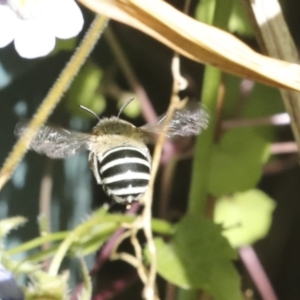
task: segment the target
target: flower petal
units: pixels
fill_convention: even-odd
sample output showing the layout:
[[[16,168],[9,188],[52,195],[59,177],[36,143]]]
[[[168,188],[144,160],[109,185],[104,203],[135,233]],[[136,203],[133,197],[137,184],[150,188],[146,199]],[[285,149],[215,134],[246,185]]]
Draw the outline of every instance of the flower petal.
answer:
[[[58,1],[52,0],[53,5],[51,6],[54,11],[52,11],[52,15],[54,16],[55,20],[52,24],[54,33],[56,37],[63,39],[68,39],[73,37],[77,35],[82,29],[84,22],[82,13],[78,5],[72,0],[60,0]],[[59,3],[56,5],[54,5],[54,2]]]
[[[16,34],[15,41],[15,47],[20,56],[31,59],[31,58],[35,58],[47,55],[54,49],[55,43],[55,38],[51,30],[47,24],[38,19],[32,20],[20,20],[22,23]]]
[[[24,297],[23,293],[16,283],[11,273],[8,271],[0,264],[0,297],[1,299],[20,300],[24,299]]]
[[[7,46],[8,44],[12,42],[15,36],[16,29],[17,23],[17,18],[13,11],[7,6],[5,5],[0,5],[0,48]]]

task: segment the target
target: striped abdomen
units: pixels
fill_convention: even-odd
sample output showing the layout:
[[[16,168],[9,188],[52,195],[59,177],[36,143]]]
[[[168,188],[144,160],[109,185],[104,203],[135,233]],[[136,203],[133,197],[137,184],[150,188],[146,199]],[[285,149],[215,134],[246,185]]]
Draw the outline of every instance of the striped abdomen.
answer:
[[[104,191],[118,203],[130,203],[139,200],[147,190],[150,177],[150,170],[151,166],[149,153],[147,148],[142,149],[125,146],[119,146],[105,152],[99,160],[100,163],[99,172]]]

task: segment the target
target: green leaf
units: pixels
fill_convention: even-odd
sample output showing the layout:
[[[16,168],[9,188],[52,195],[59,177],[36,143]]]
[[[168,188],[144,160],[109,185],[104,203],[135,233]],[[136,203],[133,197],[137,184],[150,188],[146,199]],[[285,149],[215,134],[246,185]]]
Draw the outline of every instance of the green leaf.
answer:
[[[252,27],[249,22],[246,12],[240,1],[235,1],[234,6],[234,8],[230,17],[229,23],[228,27],[230,32],[237,33],[240,35],[249,36],[253,36],[253,32]]]
[[[8,270],[12,273],[15,274],[30,274],[40,269],[40,265],[34,264],[26,260],[22,261],[23,262],[13,260],[4,252],[2,253],[1,254],[1,264]]]
[[[7,255],[13,255],[30,250],[34,248],[39,247],[45,244],[54,242],[62,240],[67,236],[68,232],[56,232],[54,233],[50,233],[44,236],[41,236],[33,239],[27,242],[21,244],[17,246],[6,251]]]
[[[194,300],[199,298],[199,291],[197,289],[189,290],[180,289],[178,292],[176,300]]]
[[[251,93],[243,112],[243,117],[248,118],[252,118],[267,117],[271,116],[275,114],[281,113],[286,111],[284,107],[282,99],[278,89],[277,89],[260,84],[256,83]],[[268,126],[257,126],[256,131],[262,136],[270,141],[274,141],[276,138],[276,128],[271,124]]]
[[[158,219],[153,218],[151,221],[151,226],[153,231],[157,233],[168,235],[172,235],[174,232],[174,226],[170,223],[164,220]]]
[[[236,113],[238,108],[239,117],[244,118],[251,118],[268,117],[278,113],[285,112],[285,109],[278,89],[273,88],[268,86],[257,83],[255,83],[248,97],[241,104],[240,99],[241,82],[242,82],[241,78],[228,74],[226,74],[225,78],[226,92],[225,96],[223,112],[223,116],[228,119],[233,117],[233,112]],[[273,126],[263,126],[257,127],[261,130],[262,128],[273,129]]]
[[[252,27],[249,22],[247,16],[243,7],[239,1],[234,1],[233,8],[229,19],[228,30],[231,32],[241,34],[239,35],[253,36],[253,32]],[[201,0],[196,8],[195,14],[195,18],[200,21],[208,24],[212,24],[217,5],[221,5],[215,0]]]
[[[215,10],[216,4],[216,0],[201,0],[197,6],[195,13],[195,18],[203,23],[212,24],[212,22]]]
[[[164,278],[168,281],[184,289],[188,289],[192,287],[190,281],[185,272],[185,268],[174,249],[174,245],[170,244],[166,244],[161,238],[156,238],[155,243],[157,251],[157,263],[158,273]],[[147,254],[147,255],[149,259],[149,255]]]
[[[23,217],[19,216],[15,217],[13,217],[1,220],[0,223],[0,238],[4,238],[11,230],[16,229],[20,226],[25,224],[27,221],[27,219]]]
[[[219,144],[214,145],[212,152],[211,170],[210,171],[209,192],[218,197],[235,192],[248,190],[256,186],[262,174],[262,166],[268,158],[270,153],[269,148],[269,144],[254,128],[237,128],[229,131],[224,134]]]
[[[238,106],[239,108],[238,103],[237,103],[240,97],[241,82],[242,80],[241,78],[228,74],[224,74],[225,83],[226,89],[223,111],[222,112],[224,119],[228,119],[232,118],[232,115],[234,111],[235,113]]]
[[[285,112],[285,110],[279,90],[262,84],[256,83],[249,97],[247,104],[243,113],[243,117],[251,118],[263,117],[270,116],[277,113]]]
[[[61,275],[56,276],[52,276],[42,271],[37,271],[30,275],[32,283],[25,291],[26,299],[30,300],[43,299],[60,300],[64,299],[68,299],[67,294],[68,296],[69,289],[67,283],[68,277],[68,273]]]
[[[275,114],[285,112],[285,109],[279,92],[277,89],[260,84],[255,83],[248,97],[239,102],[241,97],[240,93],[242,80],[239,78],[232,75],[226,74],[225,78],[226,90],[223,112],[224,119],[240,118],[253,119],[270,117]],[[261,136],[269,141],[276,139],[276,129],[271,123],[270,125],[258,126],[253,127]],[[235,114],[238,112],[237,117]]]
[[[223,197],[218,200],[215,207],[215,214],[214,216],[215,222],[223,225],[225,229],[223,233],[233,247],[238,247],[251,244],[264,237],[265,237],[269,230],[272,220],[272,214],[275,208],[275,202],[267,195],[259,190],[254,189],[243,193],[236,193],[230,197]]]
[[[186,217],[178,224],[174,239],[170,245],[164,244],[161,239],[156,239],[158,269],[158,273],[167,280],[183,288],[195,288],[207,290],[217,300],[240,300],[241,298],[239,277],[231,261],[236,257],[236,253],[230,246],[228,242],[221,234],[221,227],[208,220],[197,217]]]

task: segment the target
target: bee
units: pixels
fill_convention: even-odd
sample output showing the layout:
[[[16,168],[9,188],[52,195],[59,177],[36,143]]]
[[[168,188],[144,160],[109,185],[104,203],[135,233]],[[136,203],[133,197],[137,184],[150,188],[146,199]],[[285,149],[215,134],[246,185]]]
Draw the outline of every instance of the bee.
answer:
[[[39,153],[44,154],[50,158],[57,159],[66,158],[79,152],[85,150],[89,150],[89,165],[98,184],[101,185],[105,193],[116,202],[122,204],[129,205],[140,200],[147,190],[151,172],[151,156],[147,144],[154,143],[158,134],[160,134],[163,130],[167,130],[167,138],[174,138],[178,136],[190,136],[199,134],[202,130],[207,128],[209,119],[209,115],[199,102],[190,101],[182,110],[176,110],[169,124],[163,124],[166,114],[159,117],[157,124],[145,124],[144,126],[138,127],[120,118],[120,115],[124,109],[132,100],[128,100],[123,106],[117,115],[109,118],[100,118],[92,111],[82,106],[81,107],[96,116],[99,120],[96,126],[93,128],[91,133],[83,133],[67,130],[60,127],[45,125],[40,128],[31,142],[27,147]],[[15,135],[22,136],[28,126],[28,122],[19,122],[15,129]]]

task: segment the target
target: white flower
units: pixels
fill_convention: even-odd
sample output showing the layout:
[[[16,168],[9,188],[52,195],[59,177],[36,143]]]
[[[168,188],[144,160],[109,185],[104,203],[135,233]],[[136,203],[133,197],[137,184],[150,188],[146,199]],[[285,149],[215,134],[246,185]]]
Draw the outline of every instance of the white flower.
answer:
[[[4,47],[14,40],[15,47],[20,56],[27,58],[34,58],[44,56],[51,52],[54,48],[55,44],[55,38],[68,39],[74,37],[81,31],[83,24],[83,17],[81,11],[74,0],[0,0],[0,48]]]

